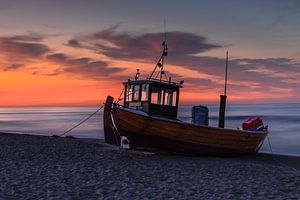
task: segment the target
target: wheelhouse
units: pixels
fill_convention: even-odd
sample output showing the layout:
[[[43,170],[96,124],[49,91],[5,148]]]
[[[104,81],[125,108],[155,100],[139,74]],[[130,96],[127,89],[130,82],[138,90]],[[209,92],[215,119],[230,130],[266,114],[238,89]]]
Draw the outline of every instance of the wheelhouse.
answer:
[[[178,107],[179,97],[179,91],[182,86],[183,80],[178,83],[171,81],[171,77],[167,76],[164,70],[164,59],[168,53],[168,48],[165,40],[162,44],[163,50],[161,55],[158,61],[151,74],[148,78],[144,80],[140,80],[140,73],[138,68],[135,76],[135,80],[128,79],[128,81],[123,83],[124,85],[124,102],[123,107],[138,110],[148,113],[150,115],[173,119],[177,118]],[[159,76],[159,79],[155,78]]]
[[[179,84],[173,82],[169,82],[160,80],[155,80],[152,79],[148,80],[133,80],[135,81],[128,80],[128,82],[123,82],[125,90],[124,95],[124,107],[143,111],[151,115],[164,117],[173,119],[177,118],[178,105],[179,97],[179,90],[182,86]]]

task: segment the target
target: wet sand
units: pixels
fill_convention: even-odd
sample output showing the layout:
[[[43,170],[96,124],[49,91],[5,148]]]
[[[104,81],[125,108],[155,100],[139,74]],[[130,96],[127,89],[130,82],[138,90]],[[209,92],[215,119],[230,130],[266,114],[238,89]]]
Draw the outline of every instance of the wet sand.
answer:
[[[155,153],[148,153],[120,150],[116,147],[107,145],[101,141],[22,135],[0,133],[0,199],[114,199],[250,199],[300,199],[300,157],[276,156],[265,154],[259,154],[243,157],[228,158],[195,156]]]

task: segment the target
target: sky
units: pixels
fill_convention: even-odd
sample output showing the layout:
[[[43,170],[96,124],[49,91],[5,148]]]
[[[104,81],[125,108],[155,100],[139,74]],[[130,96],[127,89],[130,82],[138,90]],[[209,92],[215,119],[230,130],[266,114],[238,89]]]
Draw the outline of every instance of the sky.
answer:
[[[0,0],[0,107],[13,106],[34,106],[97,105],[102,104],[108,94],[117,98],[122,90],[122,82],[134,77],[136,69],[141,69],[142,78],[149,76],[162,51],[161,45],[165,34],[169,50],[165,63],[165,69],[168,75],[172,75],[172,80],[177,81],[185,80],[180,97],[181,104],[219,103],[219,96],[224,91],[225,53],[229,50],[228,103],[277,103],[300,102],[300,20],[300,1],[296,0],[283,1],[279,0],[229,0],[225,1],[219,0],[180,1],[176,0],[142,0],[51,0]]]

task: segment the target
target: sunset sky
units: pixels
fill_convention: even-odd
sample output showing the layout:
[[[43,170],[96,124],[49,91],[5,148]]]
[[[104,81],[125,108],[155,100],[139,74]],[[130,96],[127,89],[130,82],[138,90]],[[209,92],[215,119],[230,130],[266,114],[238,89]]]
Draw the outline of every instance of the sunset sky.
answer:
[[[47,106],[70,105],[97,105],[103,102],[108,94],[118,98],[122,88],[122,82],[133,77],[138,67],[144,78],[149,75],[161,53],[164,36],[164,21],[166,21],[166,34],[169,52],[165,65],[166,70],[176,81],[185,80],[180,100],[182,104],[217,103],[220,95],[223,91],[225,59],[226,50],[229,50],[229,72],[228,103],[259,103],[300,102],[300,1],[296,0],[283,1],[279,0],[201,0],[197,1],[157,0],[110,0],[25,0],[0,0],[0,107],[11,106]]]

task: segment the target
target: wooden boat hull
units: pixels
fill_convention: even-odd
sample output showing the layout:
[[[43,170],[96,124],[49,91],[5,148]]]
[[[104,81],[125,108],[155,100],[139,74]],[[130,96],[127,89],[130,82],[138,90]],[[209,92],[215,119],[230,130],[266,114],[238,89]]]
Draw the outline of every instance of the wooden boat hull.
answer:
[[[257,152],[263,144],[267,132],[254,132],[230,129],[223,129],[212,127],[195,125],[181,122],[182,121],[170,120],[151,116],[120,107],[115,105],[104,111],[111,113],[104,115],[112,118],[106,121],[114,124],[106,126],[113,129],[114,125],[116,130],[113,131],[104,129],[105,133],[111,133],[125,136],[129,139],[131,147],[137,147],[156,148],[169,151],[198,154],[211,155],[234,155],[249,154]],[[116,139],[115,144],[120,143]]]

